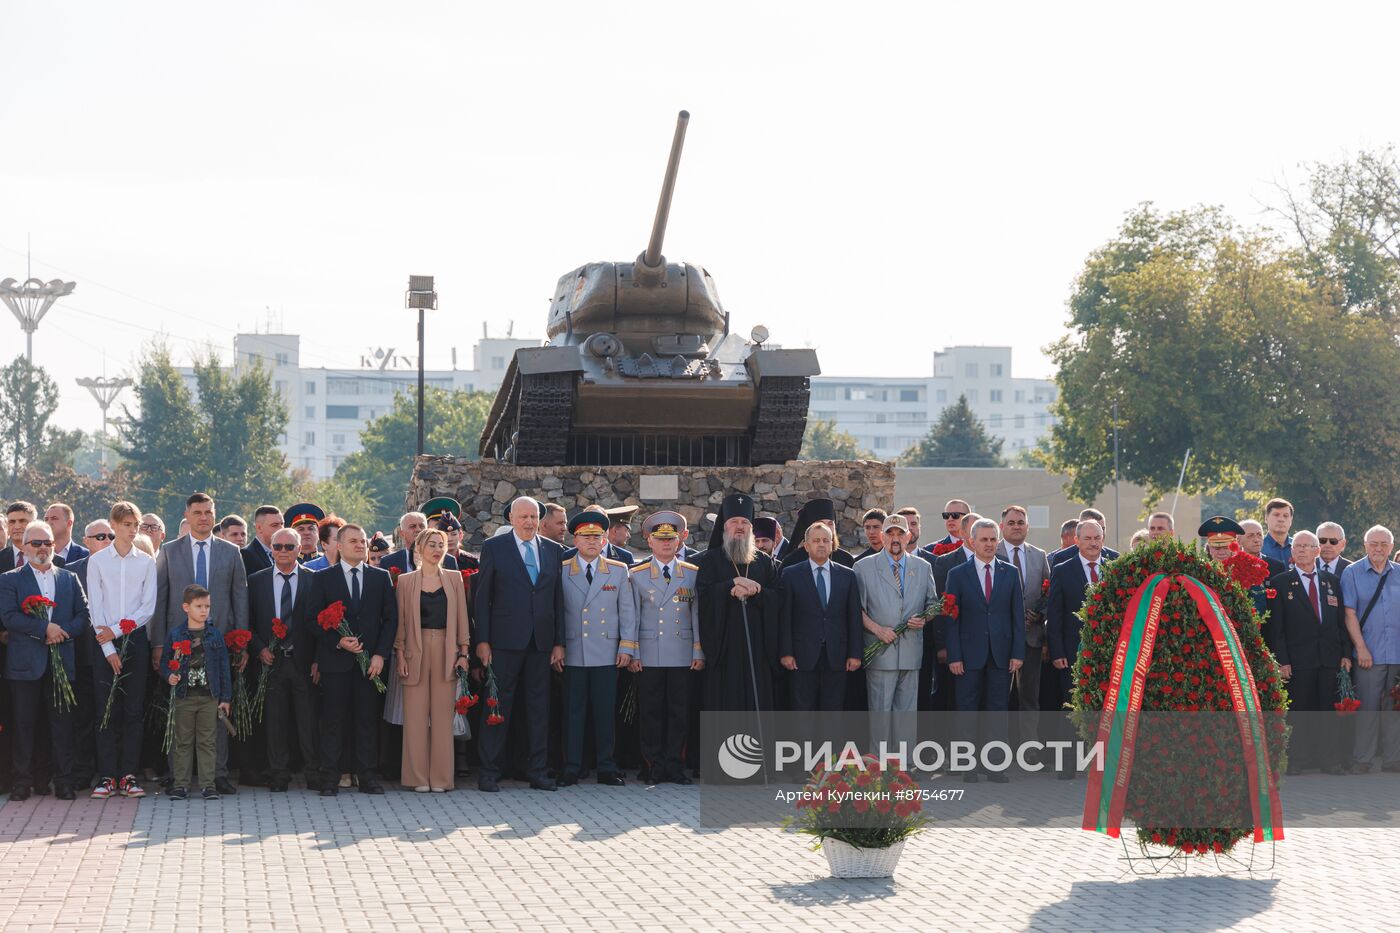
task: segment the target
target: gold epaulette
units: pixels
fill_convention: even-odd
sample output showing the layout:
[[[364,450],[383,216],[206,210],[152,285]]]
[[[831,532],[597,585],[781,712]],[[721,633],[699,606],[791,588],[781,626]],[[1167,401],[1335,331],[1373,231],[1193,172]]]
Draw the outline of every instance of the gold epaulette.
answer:
[[[699,568],[698,565],[683,561],[678,560],[677,562],[678,566],[694,571],[698,572]]]
[[[630,566],[623,562],[607,558],[603,558],[604,562],[609,565],[621,568],[628,571]]]
[[[649,569],[651,565],[651,560],[647,559],[630,567],[630,572],[635,573],[641,570]]]

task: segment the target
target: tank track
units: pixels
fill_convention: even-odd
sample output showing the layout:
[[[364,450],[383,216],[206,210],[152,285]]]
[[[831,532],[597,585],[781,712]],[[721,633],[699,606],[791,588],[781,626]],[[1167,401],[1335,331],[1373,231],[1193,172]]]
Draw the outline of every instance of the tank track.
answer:
[[[757,410],[752,436],[751,461],[753,465],[779,463],[799,458],[810,403],[810,379],[805,377],[769,377],[759,381]]]
[[[517,436],[513,462],[523,466],[548,466],[564,464],[571,427],[575,373],[550,373],[521,376],[515,421]]]

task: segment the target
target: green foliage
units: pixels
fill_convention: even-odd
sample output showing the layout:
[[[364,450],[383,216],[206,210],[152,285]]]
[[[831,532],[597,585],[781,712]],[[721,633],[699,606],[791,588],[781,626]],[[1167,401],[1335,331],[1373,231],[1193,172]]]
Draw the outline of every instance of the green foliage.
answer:
[[[972,411],[964,394],[960,395],[956,403],[945,408],[927,435],[903,454],[899,461],[901,465],[915,467],[997,467],[1006,465],[1002,455],[1003,439],[993,437]]]
[[[334,481],[344,489],[355,489],[368,498],[372,510],[364,515],[378,528],[384,531],[395,526],[402,511],[417,445],[416,389],[396,395],[391,410],[369,423],[361,433],[362,450],[347,457],[336,471]],[[429,387],[425,395],[425,454],[444,455],[475,460],[478,456],[479,439],[494,396],[486,392],[450,391]]]
[[[199,393],[197,401],[174,365],[166,345],[153,344],[139,363],[135,389],[140,412],[127,411],[117,448],[131,477],[132,491],[143,508],[152,509],[167,517],[182,514],[186,496],[199,489],[214,497],[220,514],[248,511],[288,486],[286,459],[275,446],[286,425],[286,408],[275,394],[268,374],[259,364],[243,372],[226,372],[212,352],[194,362],[195,380]]]
[[[22,355],[0,369],[0,428],[0,461],[9,464],[12,480],[25,465],[54,459],[54,450],[45,450],[46,441],[52,440],[61,446],[65,443],[66,435],[47,430],[49,420],[57,409],[59,392],[56,382],[40,367],[34,366]]]
[[[834,421],[809,419],[807,424],[799,457],[803,460],[843,460],[876,459],[874,454],[860,447],[855,437],[847,432],[837,430]]]

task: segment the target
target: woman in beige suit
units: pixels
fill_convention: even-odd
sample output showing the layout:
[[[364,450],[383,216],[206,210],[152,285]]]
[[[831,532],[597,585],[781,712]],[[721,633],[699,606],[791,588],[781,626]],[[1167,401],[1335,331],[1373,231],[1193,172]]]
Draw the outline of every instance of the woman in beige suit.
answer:
[[[464,580],[459,572],[441,567],[448,545],[447,535],[439,529],[421,531],[413,545],[416,570],[399,575],[396,588],[399,622],[394,648],[399,677],[403,687],[403,743],[401,783],[419,792],[452,790],[454,770],[453,722],[456,693],[456,669],[467,670],[470,642]]]

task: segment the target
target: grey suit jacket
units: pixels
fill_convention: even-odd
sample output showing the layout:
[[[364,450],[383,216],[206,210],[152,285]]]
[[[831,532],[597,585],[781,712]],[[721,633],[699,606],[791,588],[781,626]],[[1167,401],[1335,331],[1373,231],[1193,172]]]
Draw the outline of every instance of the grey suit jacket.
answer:
[[[620,652],[636,658],[638,652],[637,616],[627,565],[620,561],[601,559],[591,585],[587,580],[582,559],[576,556],[560,564],[563,581],[565,665],[572,667],[613,667]]]
[[[878,624],[892,628],[907,619],[931,609],[937,601],[931,566],[928,562],[912,555],[906,555],[904,592],[902,598],[887,557],[882,553],[857,562],[853,569],[857,576],[863,612]],[[918,670],[922,665],[924,630],[909,629],[867,666],[868,670]],[[866,647],[876,641],[876,636],[867,631],[863,640]]]
[[[211,600],[209,624],[224,634],[233,629],[249,629],[248,597],[245,567],[240,549],[233,543],[212,537],[207,570]],[[190,537],[186,535],[164,543],[157,557],[157,592],[156,609],[150,624],[151,646],[163,645],[168,632],[185,621],[182,600],[184,589],[194,582],[194,562]]]
[[[1026,611],[1035,613],[1036,620],[1025,624],[1026,644],[1035,648],[1045,644],[1046,633],[1045,610],[1045,589],[1050,577],[1050,568],[1047,554],[1043,550],[1028,543],[1022,543],[1021,550],[1024,576],[1023,581],[1023,598]],[[1003,540],[999,545],[997,556],[1014,565],[1011,549]]]

